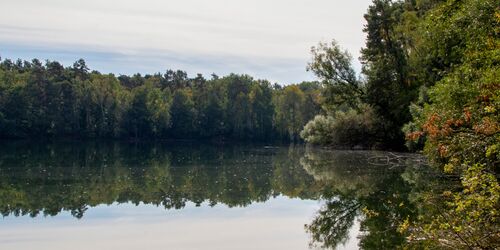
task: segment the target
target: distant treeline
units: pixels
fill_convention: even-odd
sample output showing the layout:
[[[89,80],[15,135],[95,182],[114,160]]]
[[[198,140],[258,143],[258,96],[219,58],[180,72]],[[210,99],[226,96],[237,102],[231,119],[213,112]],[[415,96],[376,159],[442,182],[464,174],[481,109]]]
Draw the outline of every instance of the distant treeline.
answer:
[[[249,76],[232,74],[224,77],[213,75],[208,80],[200,74],[193,78],[188,77],[187,72],[167,70],[165,74],[144,75],[136,74],[132,76],[105,74],[90,70],[82,58],[69,67],[65,67],[57,61],[47,61],[43,63],[37,59],[29,61],[3,59],[0,64],[0,137],[8,138],[59,137],[97,138],[134,138],[189,139],[267,140],[275,139],[296,140],[305,123],[319,113],[322,88],[320,84],[315,82],[307,82],[283,87],[264,80],[256,80]]]

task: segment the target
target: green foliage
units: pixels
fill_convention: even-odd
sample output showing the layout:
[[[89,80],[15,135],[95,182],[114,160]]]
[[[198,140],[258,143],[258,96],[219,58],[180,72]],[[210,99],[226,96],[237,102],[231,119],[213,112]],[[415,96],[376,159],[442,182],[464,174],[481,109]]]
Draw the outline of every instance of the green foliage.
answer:
[[[328,145],[332,144],[334,140],[335,128],[335,120],[332,116],[317,115],[314,119],[308,122],[305,126],[303,130],[301,131],[300,136],[308,143],[320,145]]]
[[[175,91],[172,102],[171,113],[172,119],[176,122],[172,124],[171,132],[173,137],[182,138],[192,138],[194,130],[195,130],[196,112],[193,100],[192,99],[192,94],[188,90],[180,89]]]
[[[346,111],[337,111],[333,116],[324,116],[320,115],[315,117],[312,121],[308,122],[301,133],[301,137],[308,143],[348,148],[352,147],[363,148],[369,148],[374,146],[375,140],[377,119],[374,111],[369,105],[362,105],[359,112],[353,109]]]
[[[334,42],[330,45],[322,44],[312,49],[313,60],[308,67],[326,84],[324,95],[324,106],[329,116],[318,116],[306,126],[302,134],[306,141],[313,143],[338,145],[344,143],[351,146],[359,141],[358,137],[375,144],[380,140],[386,147],[401,149],[403,142],[403,130],[406,135],[407,145],[413,151],[422,147],[432,163],[445,174],[462,181],[446,192],[449,198],[445,204],[435,199],[423,200],[430,212],[421,211],[428,219],[418,218],[401,220],[402,228],[408,229],[411,240],[417,240],[415,247],[486,248],[497,248],[500,236],[498,232],[498,182],[500,155],[500,89],[498,80],[500,76],[500,4],[494,0],[446,0],[404,1],[374,0],[365,17],[366,47],[361,50],[365,82],[358,83],[350,66],[350,57]],[[363,103],[374,109],[373,115],[361,118]],[[350,90],[354,86],[363,86],[361,93]],[[360,131],[372,131],[367,134],[357,133]],[[424,237],[416,232],[425,232]],[[363,125],[365,121],[371,126]]]
[[[410,120],[409,105],[416,98],[418,83],[412,81],[412,77],[409,73],[408,57],[413,43],[412,39],[403,32],[412,30],[410,26],[415,15],[405,10],[412,8],[412,4],[405,5],[403,1],[374,0],[365,17],[367,24],[364,29],[367,34],[366,47],[362,49],[363,72],[366,76],[366,92],[365,101],[374,107],[377,115],[381,118],[379,128],[384,133],[380,135],[386,145],[393,148],[401,148],[404,141],[401,127]]]
[[[313,72],[322,82],[322,84],[326,86],[324,95],[325,99],[323,103],[324,109],[330,112],[341,109],[355,108],[359,105],[360,99],[363,94],[363,89],[360,82],[357,78],[354,70],[352,67],[352,57],[347,51],[343,51],[336,41],[332,41],[330,44],[324,43],[319,43],[317,47],[312,47],[311,51],[312,57],[312,61],[308,64],[307,69]]]
[[[126,121],[127,122],[126,127],[128,131],[132,133],[135,138],[142,137],[161,136],[170,125],[170,105],[168,95],[157,88],[155,88],[149,83],[132,90],[132,100],[127,114]]]
[[[425,151],[434,162],[445,164],[470,165],[464,163],[483,163],[489,165],[492,171],[497,171],[497,157],[485,157],[485,150],[498,144],[499,121],[500,93],[498,82],[500,69],[498,65],[500,61],[499,52],[500,39],[498,39],[498,25],[500,21],[497,8],[495,13],[494,1],[467,1],[459,3],[449,2],[435,9],[425,21],[435,23],[441,29],[432,29],[429,33],[434,36],[440,36],[458,29],[462,30],[457,38],[461,43],[451,45],[446,41],[431,41],[437,49],[454,50],[457,56],[449,66],[440,68],[440,73],[443,77],[426,92],[429,96],[428,102],[415,107],[414,122],[408,130],[408,139],[415,140],[426,137]]]
[[[306,119],[311,118],[319,112],[321,86],[314,82],[299,84],[300,102],[295,105],[288,89],[275,86],[264,80],[256,80],[247,75],[231,75],[220,78],[216,76],[209,80],[199,74],[193,78],[189,78],[185,72],[168,70],[165,74],[122,76],[116,77],[111,74],[102,74],[96,71],[90,72],[84,60],[79,60],[71,67],[65,68],[57,62],[48,61],[44,64],[35,59],[31,62],[18,61],[14,63],[7,59],[0,62],[0,137],[7,138],[60,137],[107,138],[212,139],[237,139],[266,140],[295,138]],[[275,101],[280,96],[288,96],[288,101],[278,103],[290,107],[277,107]],[[286,110],[292,106],[292,110],[297,110],[290,119]]]
[[[120,123],[124,110],[125,97],[120,91],[120,85],[116,78],[112,75],[91,74],[88,82],[84,86],[81,92],[83,96],[80,104],[85,116],[85,121],[87,133],[86,134],[95,137],[104,137],[108,136],[113,137],[120,134]],[[56,106],[65,109],[64,101]]]
[[[367,105],[373,109],[373,119],[366,121],[370,126],[368,134],[374,135],[363,140],[382,148],[402,149],[404,141],[404,136],[400,128],[411,119],[409,105],[417,95],[419,85],[413,78],[409,72],[410,68],[408,61],[409,54],[414,43],[414,22],[425,11],[417,9],[417,3],[397,1],[375,0],[364,17],[367,23],[363,31],[367,33],[366,47],[361,50],[364,79],[357,79],[351,64],[352,57],[346,52],[334,41],[330,44],[321,43],[311,50],[313,58],[308,67],[322,82],[325,86],[323,107],[329,116],[334,116],[337,111],[347,112],[351,117],[356,112],[362,113]],[[365,128],[352,133],[362,135]],[[335,132],[340,135],[346,130]],[[349,143],[357,143],[356,140]]]
[[[306,98],[304,92],[296,85],[291,85],[285,87],[280,95],[275,96],[275,106],[277,111],[275,115],[274,119],[280,130],[280,132],[284,135],[288,134],[293,142],[298,139],[298,136],[304,125],[306,121],[304,120],[305,114],[304,105]]]
[[[409,239],[410,247],[418,247],[456,249],[495,249],[500,246],[499,233],[500,228],[499,224],[500,217],[498,213],[500,206],[500,188],[496,176],[490,173],[484,165],[478,164],[468,166],[463,174],[459,183],[449,183],[444,187],[424,189],[415,201],[419,208],[418,220],[409,220],[404,224],[400,226],[402,231],[410,232]]]
[[[330,44],[320,43],[317,47],[313,47],[311,51],[313,58],[312,62],[308,66],[308,70],[313,71],[325,87],[323,92],[322,105],[327,115],[319,115],[310,120],[303,129],[300,135],[308,143],[332,146],[336,147],[347,148],[355,147],[360,148],[372,147],[375,143],[376,127],[379,123],[377,116],[372,108],[361,100],[366,97],[365,89],[361,81],[357,79],[356,75],[351,63],[352,58],[347,51],[343,51],[335,41]]]
[[[498,112],[500,105],[500,90],[498,82],[500,69],[500,42],[499,35],[500,15],[498,2],[486,0],[470,0],[466,1],[447,1],[435,7],[422,19],[419,29],[424,30],[421,42],[415,49],[414,60],[422,63],[419,67],[421,71],[429,73],[420,76],[420,81],[425,81],[426,90],[422,91],[421,96],[428,96],[425,101],[416,102],[412,107],[413,121],[404,128],[410,144],[425,142],[424,151],[434,165],[438,167],[445,173],[461,179],[454,189],[442,192],[446,203],[434,203],[434,210],[440,211],[438,215],[425,213],[422,220],[415,221],[411,230],[417,232],[412,235],[413,239],[421,239],[427,244],[439,247],[456,248],[499,248],[499,222],[498,211],[500,206],[498,182],[499,164],[500,160],[497,149],[500,144],[500,116]],[[431,197],[429,203],[436,199]]]

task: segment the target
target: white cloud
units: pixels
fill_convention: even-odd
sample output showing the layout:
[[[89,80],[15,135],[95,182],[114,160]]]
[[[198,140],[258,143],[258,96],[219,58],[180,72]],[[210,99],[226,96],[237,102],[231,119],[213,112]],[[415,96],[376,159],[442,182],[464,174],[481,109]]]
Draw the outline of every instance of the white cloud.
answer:
[[[303,72],[309,57],[309,48],[319,42],[334,38],[357,58],[359,54],[359,50],[364,44],[364,35],[361,30],[364,22],[362,16],[371,0],[348,1],[330,0],[209,0],[185,0],[181,1],[135,0],[106,1],[100,0],[73,1],[65,0],[3,0],[0,15],[0,42],[6,44],[16,44],[20,46],[44,46],[50,58],[49,49],[70,48],[77,50],[92,50],[102,52],[116,53],[130,57],[151,57],[153,52],[158,55],[158,60],[173,52],[177,55],[193,58],[238,58],[239,69],[250,62],[263,62],[262,65],[270,65],[288,60],[297,64],[288,69],[276,69],[273,71],[295,71],[300,64]],[[280,81],[291,81],[280,76],[269,75],[268,78],[274,78]],[[214,71],[207,64],[203,71]],[[267,74],[264,68],[260,75]]]

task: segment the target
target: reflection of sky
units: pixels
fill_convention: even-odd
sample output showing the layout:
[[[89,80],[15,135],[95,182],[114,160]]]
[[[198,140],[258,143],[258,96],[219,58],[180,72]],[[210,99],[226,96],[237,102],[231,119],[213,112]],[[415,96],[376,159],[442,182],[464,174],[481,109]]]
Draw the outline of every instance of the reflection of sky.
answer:
[[[312,79],[312,75],[304,71],[309,58],[309,48],[321,41],[327,41],[334,38],[358,59],[360,48],[364,45],[363,16],[371,0],[346,1],[336,0],[317,0],[313,2],[306,0],[255,0],[251,1],[235,0],[194,0],[172,1],[148,0],[139,1],[131,0],[95,0],[77,1],[55,0],[4,0],[0,20],[0,53],[1,57],[29,59],[35,57],[61,61],[67,66],[79,58],[86,59],[90,67],[99,71],[126,74],[163,72],[166,68],[186,70],[192,76],[196,73],[225,75],[230,72],[244,73],[282,83],[296,82]],[[356,61],[356,69],[361,68]]]
[[[67,212],[54,217],[46,217],[40,216],[36,218],[11,216],[1,219],[0,228],[0,248],[4,250],[13,249],[156,249],[308,249],[309,237],[304,230],[304,225],[310,222],[321,204],[317,201],[292,199],[281,196],[262,203],[254,203],[246,207],[229,208],[220,204],[213,207],[203,204],[198,208],[190,202],[184,209],[176,210],[166,210],[161,207],[149,205],[120,204],[102,205],[89,209],[81,220],[76,219]]]

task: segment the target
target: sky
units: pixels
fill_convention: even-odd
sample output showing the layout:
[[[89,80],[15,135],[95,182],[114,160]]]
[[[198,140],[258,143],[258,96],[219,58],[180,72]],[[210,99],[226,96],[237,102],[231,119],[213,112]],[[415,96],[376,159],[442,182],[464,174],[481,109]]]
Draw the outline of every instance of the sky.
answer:
[[[145,249],[230,250],[234,249],[247,250],[259,249],[268,250],[280,249],[297,250],[318,249],[309,247],[310,236],[303,226],[311,223],[323,203],[318,201],[288,198],[284,196],[272,197],[265,202],[256,202],[244,207],[231,207],[220,204],[209,206],[207,202],[198,207],[189,201],[182,209],[166,209],[162,206],[126,203],[88,207],[82,219],[75,219],[67,210],[55,216],[40,216],[33,218],[26,216],[15,217],[11,216],[4,217],[0,226],[0,245],[3,250],[32,249],[44,250],[67,249],[70,245],[72,250],[103,249],[117,249],[124,250]],[[344,243],[337,246],[336,250],[346,250],[359,249],[360,222],[356,219],[350,229]]]
[[[186,70],[191,77],[200,72],[208,77],[213,73],[222,76],[231,73],[245,74],[283,84],[295,83],[314,79],[313,73],[306,71],[306,65],[311,59],[310,48],[321,41],[337,40],[340,45],[351,53],[354,59],[354,68],[359,72],[361,67],[358,58],[360,49],[364,46],[365,36],[362,30],[364,23],[363,16],[372,0],[181,0],[87,0],[83,1],[69,0],[0,0],[0,56],[4,58],[29,60],[35,58],[59,61],[68,66],[80,58],[85,59],[89,68],[105,73],[124,74],[165,72],[168,68]]]

